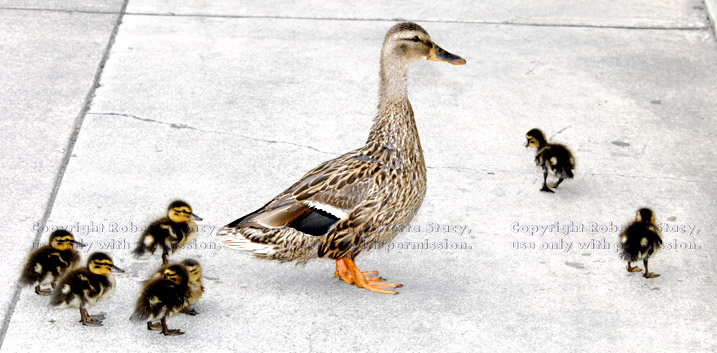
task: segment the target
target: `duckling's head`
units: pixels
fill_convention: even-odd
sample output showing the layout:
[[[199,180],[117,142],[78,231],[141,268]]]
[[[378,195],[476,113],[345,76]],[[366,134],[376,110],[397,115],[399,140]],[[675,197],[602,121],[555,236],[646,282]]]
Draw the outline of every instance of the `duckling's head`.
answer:
[[[642,208],[637,211],[636,218],[636,222],[646,222],[653,223],[654,225],[655,219],[654,214],[652,210],[647,208]]]
[[[178,285],[186,284],[188,280],[188,276],[183,265],[176,264],[168,266],[163,272],[162,275],[163,278],[172,282]]]
[[[466,63],[464,59],[448,52],[441,48],[432,41],[429,35],[422,27],[415,23],[409,22],[404,22],[395,25],[389,29],[385,37],[381,55],[381,60],[385,63],[389,61],[398,61],[406,64],[415,61],[427,59],[429,60],[446,62],[455,65],[462,65]]]
[[[185,201],[176,200],[171,203],[168,208],[168,218],[172,221],[176,223],[185,223],[192,219],[200,221],[203,219],[192,213],[191,207]]]
[[[200,280],[202,275],[202,270],[200,264],[196,260],[192,259],[184,259],[181,263],[185,268],[188,274],[188,280],[191,282],[196,282]]]
[[[548,144],[542,131],[536,128],[529,131],[526,135],[527,142],[525,147],[528,148],[530,147],[541,148]]]
[[[106,275],[110,272],[114,270],[116,272],[124,273],[125,271],[115,266],[111,258],[105,253],[100,252],[96,252],[91,255],[88,259],[88,268],[92,273],[100,275]]]
[[[62,251],[71,249],[73,246],[73,244],[77,244],[81,246],[85,245],[74,240],[74,236],[69,232],[63,229],[55,230],[50,236],[49,241],[51,247],[58,250]]]

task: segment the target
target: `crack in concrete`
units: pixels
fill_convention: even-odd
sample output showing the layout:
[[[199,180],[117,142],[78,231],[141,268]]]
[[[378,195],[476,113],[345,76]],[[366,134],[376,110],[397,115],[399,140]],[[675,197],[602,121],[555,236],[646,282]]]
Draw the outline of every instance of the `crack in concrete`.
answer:
[[[284,144],[309,149],[323,154],[339,156],[342,153],[339,153],[321,150],[309,145],[304,145],[292,142],[276,140],[263,139],[240,134],[231,133],[223,131],[209,130],[200,129],[189,125],[178,123],[169,123],[147,118],[143,118],[132,114],[125,113],[103,112],[98,112],[96,113],[87,113],[90,115],[101,115],[118,116],[135,119],[140,121],[165,125],[177,129],[184,129],[196,131],[204,133],[218,134],[242,138],[254,141],[273,144]]]
[[[72,132],[68,141],[61,163],[54,180],[53,187],[37,232],[33,242],[38,242],[42,235],[45,227],[51,214],[64,176],[85,118],[89,111],[91,103],[94,97],[100,81],[106,62],[108,61],[111,50],[114,44],[127,7],[129,0],[124,0],[120,12],[116,13],[117,17],[113,28],[109,35],[107,42],[94,74],[91,87],[85,96],[82,106],[75,119]],[[15,312],[22,288],[19,284],[16,284],[10,304],[3,320],[0,330],[0,349],[1,351],[8,331],[11,319]]]
[[[639,30],[671,30],[688,31],[713,30],[711,20],[707,19],[708,24],[693,26],[689,25],[679,26],[649,25],[633,26],[627,25],[591,24],[528,22],[522,22],[512,19],[500,21],[482,20],[451,20],[410,18],[369,18],[341,17],[283,16],[261,15],[233,15],[211,14],[178,14],[170,12],[164,13],[138,12],[127,12],[123,15],[138,16],[171,17],[221,18],[240,19],[269,19],[337,21],[382,22],[409,21],[431,23],[444,23],[490,25],[515,26],[546,27],[583,28]],[[7,7],[0,7],[0,10],[31,11],[73,13],[98,14],[118,14],[118,12],[97,10],[81,10],[53,9],[30,7]]]

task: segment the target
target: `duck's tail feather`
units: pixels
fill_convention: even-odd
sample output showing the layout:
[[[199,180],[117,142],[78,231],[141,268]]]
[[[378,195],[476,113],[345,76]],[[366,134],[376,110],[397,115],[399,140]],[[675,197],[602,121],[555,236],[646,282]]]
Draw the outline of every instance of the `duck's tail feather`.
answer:
[[[219,230],[216,236],[226,246],[233,249],[251,252],[256,257],[265,259],[276,260],[283,262],[294,261],[302,264],[308,262],[310,259],[318,257],[318,248],[324,236],[314,236],[300,232],[290,227],[280,228],[238,227],[225,226]]]

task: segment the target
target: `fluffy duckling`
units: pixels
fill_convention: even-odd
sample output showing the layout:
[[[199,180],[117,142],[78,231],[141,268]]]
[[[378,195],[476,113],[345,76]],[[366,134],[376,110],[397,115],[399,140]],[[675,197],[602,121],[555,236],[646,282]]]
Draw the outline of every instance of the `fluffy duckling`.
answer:
[[[182,247],[189,243],[196,238],[197,232],[197,227],[194,220],[202,221],[202,219],[193,213],[191,207],[186,202],[177,200],[172,202],[169,206],[167,212],[167,217],[159,219],[151,224],[140,237],[134,252],[137,257],[141,256],[147,251],[153,253],[159,246],[162,250],[162,258],[164,266],[168,264],[168,255],[170,251],[174,253],[177,249]]]
[[[196,304],[203,294],[204,289],[202,281],[202,271],[201,266],[195,259],[186,259],[180,263],[185,267],[188,274],[188,290],[186,296],[189,305],[193,305]],[[196,315],[199,313],[194,309],[188,306],[181,311],[181,312],[188,315]]]
[[[51,294],[57,283],[63,275],[74,268],[80,259],[79,252],[73,249],[74,243],[83,246],[85,245],[74,240],[74,236],[68,231],[60,229],[53,232],[49,238],[48,244],[37,249],[30,253],[23,268],[19,281],[23,285],[35,285],[35,293],[46,296]],[[42,289],[40,286],[51,285],[52,289]]]
[[[175,315],[183,309],[188,306],[187,292],[189,291],[188,283],[189,277],[183,265],[175,264],[167,267],[163,270],[161,278],[147,280],[136,302],[135,309],[130,319],[136,321],[141,321],[146,320],[148,330],[161,330],[163,335],[180,335],[184,333],[178,329],[171,330],[167,328],[166,317]],[[161,321],[158,323],[152,323],[157,320]]]
[[[80,310],[81,318],[80,322],[84,325],[97,326],[102,326],[102,321],[105,317],[104,314],[94,315],[89,315],[86,308],[95,304],[97,300],[109,295],[114,291],[115,279],[111,271],[124,273],[123,270],[114,265],[113,261],[107,254],[100,252],[96,252],[89,256],[86,267],[74,270],[64,277],[59,285],[52,294],[51,303],[52,306],[61,306],[78,307]]]
[[[630,224],[620,235],[620,239],[622,246],[622,258],[628,262],[627,269],[628,272],[641,272],[640,268],[631,264],[642,259],[645,267],[645,272],[643,276],[646,278],[654,278],[660,276],[660,274],[650,273],[648,269],[648,260],[662,245],[662,241],[659,228],[655,224],[655,220],[654,213],[649,208],[641,208],[637,213],[635,221]]]
[[[185,298],[190,306],[196,304],[203,294],[204,289],[202,281],[202,270],[200,265],[195,259],[186,259],[179,263],[184,267],[188,275],[188,290]],[[158,271],[156,271],[146,283],[162,278],[165,270],[168,266],[161,266]],[[196,310],[188,306],[180,311],[182,313],[193,316],[199,314]]]
[[[548,143],[542,131],[538,129],[532,129],[526,135],[527,142],[525,148],[534,147],[537,149],[535,160],[536,165],[543,169],[544,182],[541,191],[554,193],[551,188],[557,188],[562,181],[567,178],[573,178],[573,170],[575,167],[574,159],[569,149],[563,145],[559,144],[554,144]],[[558,181],[548,186],[547,183],[547,177],[549,173],[554,176],[559,177]]]

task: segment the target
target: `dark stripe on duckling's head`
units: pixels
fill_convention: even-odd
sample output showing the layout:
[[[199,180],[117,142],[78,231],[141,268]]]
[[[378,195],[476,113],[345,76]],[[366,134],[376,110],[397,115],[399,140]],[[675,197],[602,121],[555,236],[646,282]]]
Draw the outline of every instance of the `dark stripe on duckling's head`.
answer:
[[[105,253],[100,252],[96,252],[91,255],[88,259],[87,265],[89,269],[92,273],[98,274],[105,275],[113,270],[117,272],[123,272],[125,271],[115,266],[110,256]]]
[[[57,250],[66,250],[70,249],[75,242],[74,237],[70,232],[63,229],[58,229],[51,234],[49,238],[49,242],[50,246]]]
[[[168,218],[176,223],[184,223],[188,221],[192,218],[201,222],[202,218],[193,213],[191,206],[187,203],[180,200],[176,200],[169,204],[168,211]]]
[[[197,281],[201,279],[202,273],[201,265],[196,260],[192,259],[184,259],[181,263],[185,268],[188,273],[189,281]]]
[[[172,282],[178,285],[186,284],[188,280],[188,276],[184,266],[177,264],[168,267],[163,271],[162,276],[163,278]]]
[[[654,223],[654,214],[651,209],[647,208],[642,208],[638,210],[636,217],[636,221],[639,222],[647,222]]]
[[[540,148],[548,144],[542,131],[536,128],[532,129],[526,133],[526,138],[527,140],[526,147],[533,147]]]

